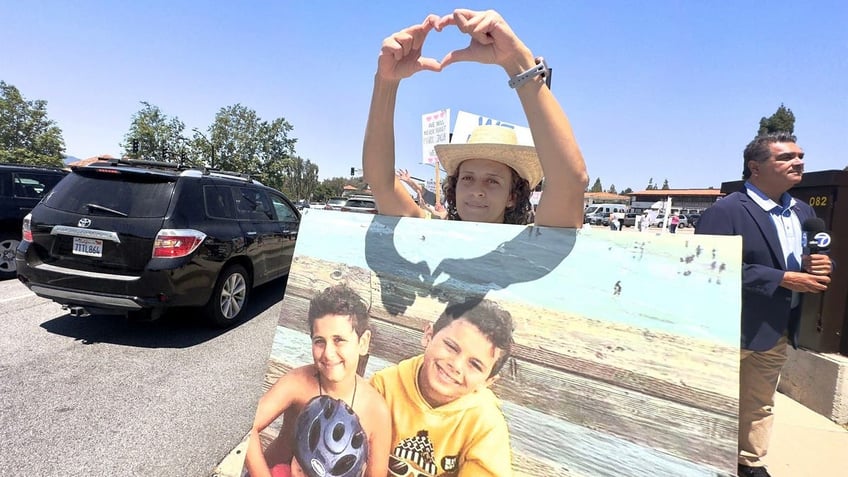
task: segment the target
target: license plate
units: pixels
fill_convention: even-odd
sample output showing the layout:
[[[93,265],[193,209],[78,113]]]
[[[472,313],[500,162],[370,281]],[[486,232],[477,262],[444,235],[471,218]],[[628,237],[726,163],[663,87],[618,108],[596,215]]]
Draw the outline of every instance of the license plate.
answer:
[[[73,254],[97,257],[102,257],[102,252],[103,240],[92,239],[73,237]]]

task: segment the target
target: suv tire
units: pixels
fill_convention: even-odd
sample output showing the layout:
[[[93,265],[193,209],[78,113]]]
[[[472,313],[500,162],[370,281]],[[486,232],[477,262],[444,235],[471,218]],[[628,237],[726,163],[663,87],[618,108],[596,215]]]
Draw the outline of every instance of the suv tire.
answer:
[[[13,234],[0,232],[0,279],[8,279],[15,278],[17,274],[16,271],[15,252],[20,242],[20,237],[17,237]]]
[[[211,297],[205,308],[205,317],[213,325],[217,327],[230,327],[240,319],[248,302],[251,286],[250,279],[244,267],[234,264],[225,268],[219,276]]]

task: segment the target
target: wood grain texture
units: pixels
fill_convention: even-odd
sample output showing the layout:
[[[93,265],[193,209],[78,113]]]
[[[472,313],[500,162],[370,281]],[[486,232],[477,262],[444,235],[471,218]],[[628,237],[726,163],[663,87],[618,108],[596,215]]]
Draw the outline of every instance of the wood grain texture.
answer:
[[[345,282],[370,303],[372,341],[370,365],[388,365],[423,352],[420,340],[424,326],[436,320],[450,301],[483,292],[512,314],[515,324],[513,355],[492,388],[502,401],[510,428],[515,475],[734,475],[735,463],[738,380],[738,348],[733,345],[734,336],[713,339],[713,328],[700,332],[698,322],[731,329],[738,320],[738,298],[730,295],[724,304],[695,294],[689,298],[692,308],[677,315],[675,301],[658,292],[657,301],[606,290],[611,283],[667,290],[676,283],[697,283],[729,290],[739,290],[738,266],[726,266],[721,276],[708,261],[732,260],[741,248],[739,242],[725,238],[646,236],[640,244],[624,243],[620,235],[606,234],[546,235],[558,239],[567,250],[549,254],[542,249],[555,243],[538,241],[549,229],[531,228],[527,231],[475,224],[449,229],[429,226],[430,221],[388,220],[319,213],[304,223],[281,311],[278,338],[265,380],[266,388],[291,367],[302,365],[310,351],[306,318],[310,297],[329,286]],[[521,289],[538,282],[540,296],[566,292],[557,285],[581,272],[593,277],[586,290],[602,286],[610,309],[626,309],[631,299],[637,321],[611,319],[609,310],[597,316],[580,303],[586,293],[559,302],[576,306],[551,306],[526,296],[509,296],[509,291],[520,286],[491,276],[504,274],[501,262],[511,266],[520,259],[520,279],[539,275]],[[459,241],[468,246],[489,230],[506,238],[487,252],[485,247],[465,262],[447,257],[434,266],[432,257],[413,257],[403,245],[416,241]],[[588,271],[582,259],[591,253],[599,268]],[[387,248],[377,262],[365,256]],[[276,433],[271,427],[262,433],[264,443]],[[373,229],[379,229],[379,247],[373,241]],[[546,271],[542,264],[551,256],[556,258]],[[333,253],[325,253],[329,245],[321,240],[332,240]],[[378,271],[368,266],[379,262]],[[521,249],[530,257],[520,258]],[[626,268],[616,267],[624,259]]]

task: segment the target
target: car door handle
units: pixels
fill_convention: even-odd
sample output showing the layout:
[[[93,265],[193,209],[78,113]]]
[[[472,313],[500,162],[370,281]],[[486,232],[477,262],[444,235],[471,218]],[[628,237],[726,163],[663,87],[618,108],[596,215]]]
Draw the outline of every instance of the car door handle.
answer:
[[[253,236],[257,235],[257,232],[255,231],[249,231],[245,233],[248,235]]]

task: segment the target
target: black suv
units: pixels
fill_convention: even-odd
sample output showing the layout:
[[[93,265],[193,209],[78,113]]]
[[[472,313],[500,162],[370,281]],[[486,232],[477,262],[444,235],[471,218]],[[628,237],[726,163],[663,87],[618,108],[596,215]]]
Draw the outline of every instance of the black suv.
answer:
[[[22,220],[51,188],[57,184],[68,172],[61,169],[28,165],[0,163],[0,279],[7,279],[16,277],[15,251],[21,239]]]
[[[253,287],[288,274],[300,222],[300,213],[282,193],[242,175],[207,169],[184,168],[171,163],[131,160],[111,160],[76,168],[23,220],[23,240],[16,252],[19,279],[38,295],[62,304],[74,315],[126,313],[132,319],[156,319],[168,306],[206,306],[205,315],[214,325],[225,326],[238,322]]]

